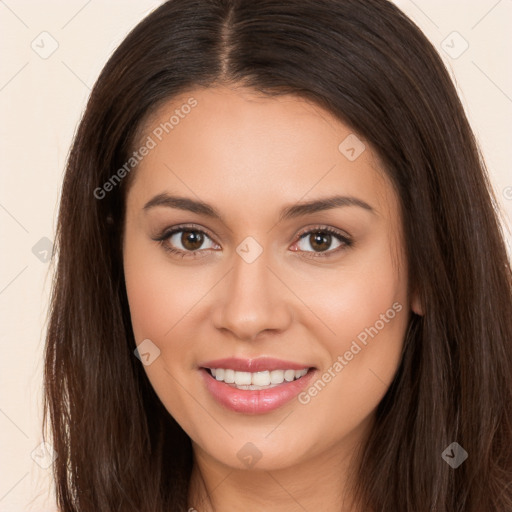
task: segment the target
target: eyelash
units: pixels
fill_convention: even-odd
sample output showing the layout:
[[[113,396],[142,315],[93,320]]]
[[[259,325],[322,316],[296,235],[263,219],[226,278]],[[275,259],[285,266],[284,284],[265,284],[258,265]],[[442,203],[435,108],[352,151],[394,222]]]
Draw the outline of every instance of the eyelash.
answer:
[[[167,229],[157,236],[152,239],[160,244],[165,251],[176,256],[183,258],[197,258],[204,257],[199,254],[205,250],[188,251],[184,251],[170,247],[166,242],[174,234],[184,231],[189,231],[202,234],[211,239],[213,238],[205,231],[193,225],[180,225],[171,229]],[[297,250],[297,252],[304,252],[311,255],[303,256],[307,258],[329,257],[353,246],[353,240],[335,229],[325,226],[316,226],[305,231],[298,235],[297,242],[314,233],[328,233],[338,239],[343,244],[335,249],[321,252],[307,251],[303,251]]]

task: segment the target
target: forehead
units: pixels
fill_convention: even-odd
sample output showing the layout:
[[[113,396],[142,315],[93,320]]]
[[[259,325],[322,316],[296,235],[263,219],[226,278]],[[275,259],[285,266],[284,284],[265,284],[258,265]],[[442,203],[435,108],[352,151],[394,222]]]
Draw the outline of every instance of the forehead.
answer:
[[[376,211],[388,206],[395,199],[391,184],[380,164],[377,156],[363,139],[330,113],[310,101],[291,95],[269,97],[248,89],[220,87],[197,88],[175,97],[159,107],[145,122],[137,145],[150,147],[134,171],[129,201],[139,201],[162,192],[192,194],[227,208],[242,201],[245,209],[261,209],[263,203],[269,210],[273,204],[287,203],[333,193],[348,195],[357,195],[374,204]]]

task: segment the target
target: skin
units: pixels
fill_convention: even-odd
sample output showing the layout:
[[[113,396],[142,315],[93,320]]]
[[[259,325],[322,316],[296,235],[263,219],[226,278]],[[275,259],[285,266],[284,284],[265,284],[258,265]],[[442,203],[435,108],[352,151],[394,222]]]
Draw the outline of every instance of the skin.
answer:
[[[128,192],[123,247],[125,277],[134,334],[137,344],[149,338],[162,352],[145,370],[161,402],[192,439],[195,462],[188,503],[200,512],[252,510],[294,511],[318,510],[339,512],[341,499],[350,497],[348,464],[357,459],[357,449],[364,441],[373,422],[375,410],[392,381],[399,364],[410,310],[421,313],[421,308],[408,289],[398,197],[369,144],[355,161],[348,160],[337,147],[353,131],[319,106],[294,96],[266,97],[245,88],[221,87],[193,90],[166,103],[147,121],[142,132],[141,142],[192,96],[198,103],[139,163]],[[313,365],[321,376],[366,328],[374,325],[395,302],[403,307],[307,405],[294,400],[274,411],[259,415],[241,414],[224,408],[207,392],[198,370],[199,362],[231,356],[246,358],[266,356]],[[207,232],[197,258],[170,255],[154,237],[168,228],[185,223]],[[373,212],[357,206],[343,206],[278,222],[279,214],[284,207],[336,194],[359,198],[371,206]],[[151,198],[164,192],[206,202],[220,212],[222,220],[166,206],[142,209]],[[330,226],[354,241],[340,250],[340,242],[333,236],[319,251],[311,235],[299,240],[302,231]],[[254,238],[264,250],[256,260],[248,264],[235,250],[248,235]],[[248,441],[254,444],[262,456],[252,468],[245,465],[236,455]],[[166,240],[167,244],[192,253],[194,248],[180,233]],[[347,504],[342,510],[357,510]]]

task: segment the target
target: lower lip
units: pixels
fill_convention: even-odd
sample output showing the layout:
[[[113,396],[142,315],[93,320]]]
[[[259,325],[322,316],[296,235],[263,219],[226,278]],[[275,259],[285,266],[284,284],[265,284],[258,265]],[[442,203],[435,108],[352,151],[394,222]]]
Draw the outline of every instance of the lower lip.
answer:
[[[201,373],[208,390],[218,403],[232,411],[248,414],[260,414],[272,411],[282,406],[293,399],[303,390],[308,386],[316,372],[314,369],[310,369],[307,374],[299,379],[290,382],[286,382],[271,388],[259,390],[240,390],[229,385],[212,377],[206,369],[201,368]]]

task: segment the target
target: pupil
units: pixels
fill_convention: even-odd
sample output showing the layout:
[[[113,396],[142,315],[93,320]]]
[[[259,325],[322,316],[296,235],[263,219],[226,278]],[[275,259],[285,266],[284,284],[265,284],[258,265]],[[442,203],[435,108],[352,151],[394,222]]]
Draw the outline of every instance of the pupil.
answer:
[[[191,251],[196,250],[202,245],[203,241],[203,237],[200,233],[193,231],[184,231],[181,238],[181,243],[186,249]]]
[[[331,239],[331,234],[326,234],[316,233],[311,235],[312,238],[313,236],[313,243],[311,243],[312,248],[321,251],[327,250],[330,245]]]

